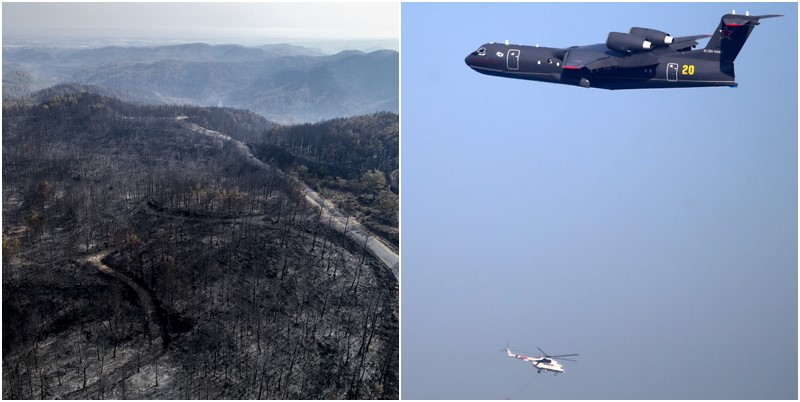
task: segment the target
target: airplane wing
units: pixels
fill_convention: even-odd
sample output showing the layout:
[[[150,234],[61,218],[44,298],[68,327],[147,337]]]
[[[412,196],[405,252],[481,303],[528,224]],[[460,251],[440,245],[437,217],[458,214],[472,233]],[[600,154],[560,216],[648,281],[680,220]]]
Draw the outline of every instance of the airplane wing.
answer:
[[[563,64],[563,68],[569,70],[575,70],[586,68],[593,71],[604,68],[631,68],[648,66],[658,64],[658,59],[657,55],[650,52],[625,55],[610,50],[604,45],[600,44],[573,48],[569,50],[565,57]]]
[[[696,35],[681,37],[674,38],[673,43],[667,48],[677,51],[692,50],[690,49],[698,44],[697,39],[709,38],[713,35],[701,34],[703,35]],[[665,48],[655,49],[656,50],[662,50]]]
[[[675,49],[677,44],[678,45],[683,42],[694,41],[698,40],[697,39],[709,38],[713,35],[705,34],[702,34],[698,35],[694,35],[674,38],[673,43],[670,47]],[[680,46],[677,47],[680,48]]]
[[[615,54],[602,45],[590,45],[570,48],[566,54],[563,61],[563,68],[569,70],[576,70],[586,68],[593,70],[617,66],[617,61],[611,58]]]
[[[659,64],[659,56],[678,51],[689,50],[698,44],[696,40],[711,37],[711,35],[702,34],[682,37],[676,37],[670,45],[657,47],[650,51],[626,54],[610,50],[606,45],[602,44],[574,47],[569,49],[564,59],[563,68],[569,70],[575,70],[586,68],[592,71],[607,68],[631,68],[651,66]]]

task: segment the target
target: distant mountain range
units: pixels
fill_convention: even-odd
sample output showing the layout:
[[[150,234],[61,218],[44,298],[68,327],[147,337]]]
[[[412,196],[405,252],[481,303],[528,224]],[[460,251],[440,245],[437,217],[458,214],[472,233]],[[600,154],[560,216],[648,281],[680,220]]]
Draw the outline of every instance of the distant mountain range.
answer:
[[[325,55],[319,50],[285,44],[252,47],[197,43],[193,44],[147,47],[106,47],[87,49],[41,48],[5,48],[3,54],[3,98],[21,95],[59,83],[78,83],[101,87],[128,101],[162,104],[193,104],[203,106],[222,106],[249,109],[273,121],[284,123],[306,122],[385,111],[399,112],[399,56],[397,51],[383,50],[366,53],[359,51],[345,51],[332,55]]]

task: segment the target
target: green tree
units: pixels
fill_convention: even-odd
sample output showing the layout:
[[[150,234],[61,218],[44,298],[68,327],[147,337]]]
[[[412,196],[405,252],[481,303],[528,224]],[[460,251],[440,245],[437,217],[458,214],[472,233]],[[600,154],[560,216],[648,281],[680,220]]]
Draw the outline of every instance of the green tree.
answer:
[[[391,222],[397,222],[397,214],[399,203],[399,197],[391,191],[387,189],[383,189],[378,195],[378,209],[380,213],[383,217]]]
[[[298,176],[302,179],[304,179],[308,173],[309,171],[308,167],[304,165],[300,165],[297,169]]]
[[[381,170],[376,169],[370,170],[364,173],[361,178],[361,184],[364,191],[372,195],[372,200],[374,201],[377,194],[386,187],[386,179],[384,174]]]

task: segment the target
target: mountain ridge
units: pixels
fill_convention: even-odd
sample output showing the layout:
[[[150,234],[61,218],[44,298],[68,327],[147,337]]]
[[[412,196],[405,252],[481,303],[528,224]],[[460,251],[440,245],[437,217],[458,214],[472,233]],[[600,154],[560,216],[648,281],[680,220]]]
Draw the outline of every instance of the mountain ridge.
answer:
[[[46,49],[18,48],[4,49],[4,81],[7,77],[5,71],[20,71],[17,76],[28,74],[32,78],[13,88],[16,93],[4,92],[4,96],[16,95],[27,90],[41,89],[52,84],[72,82],[103,87],[129,101],[159,104],[189,103],[201,106],[228,106],[251,110],[271,120],[286,123],[307,122],[386,111],[398,113],[399,109],[399,53],[392,50],[378,50],[370,52],[347,50],[331,55],[323,55],[299,46],[285,44],[254,47],[193,43],[189,44],[146,47],[127,47],[111,46],[92,49]]]

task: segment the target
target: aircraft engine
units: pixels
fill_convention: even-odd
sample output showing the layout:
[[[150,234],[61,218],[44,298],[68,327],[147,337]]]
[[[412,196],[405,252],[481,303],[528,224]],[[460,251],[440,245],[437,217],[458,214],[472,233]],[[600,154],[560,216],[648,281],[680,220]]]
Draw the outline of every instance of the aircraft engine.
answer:
[[[626,53],[631,53],[652,50],[653,44],[642,36],[616,32],[610,32],[607,37],[606,46],[611,50]]]
[[[630,29],[630,34],[642,37],[656,45],[661,46],[666,46],[672,44],[675,38],[664,32],[647,28],[643,28],[635,27]]]

